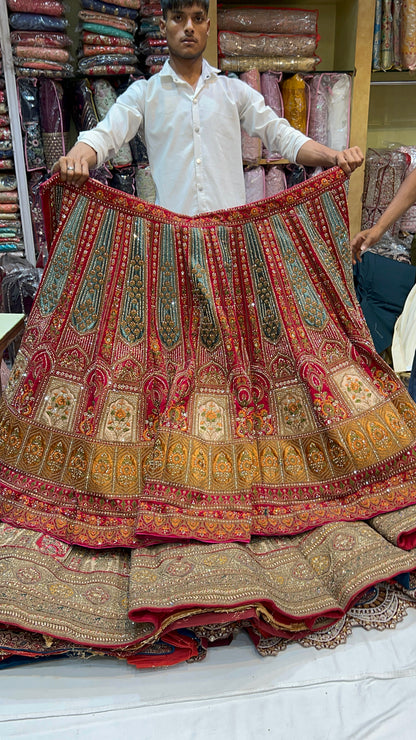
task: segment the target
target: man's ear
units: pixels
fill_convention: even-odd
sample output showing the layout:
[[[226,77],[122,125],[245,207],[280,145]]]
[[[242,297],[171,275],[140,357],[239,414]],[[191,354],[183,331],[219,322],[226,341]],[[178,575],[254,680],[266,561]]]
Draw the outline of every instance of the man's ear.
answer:
[[[210,18],[208,18],[207,21],[207,35],[209,35],[210,31]]]
[[[164,37],[166,34],[166,22],[164,18],[162,16],[159,21],[159,25],[160,31]]]

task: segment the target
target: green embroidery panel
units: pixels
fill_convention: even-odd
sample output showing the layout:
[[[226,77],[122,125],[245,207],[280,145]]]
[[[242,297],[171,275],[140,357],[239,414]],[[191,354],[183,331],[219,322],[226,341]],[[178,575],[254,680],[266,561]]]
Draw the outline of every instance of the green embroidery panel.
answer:
[[[282,254],[285,268],[288,273],[290,282],[293,290],[293,294],[303,321],[308,326],[317,329],[323,329],[328,320],[328,315],[316,290],[303,264],[296,247],[293,242],[292,238],[279,217],[276,216],[271,219],[279,246]]]
[[[132,345],[141,341],[144,337],[145,325],[146,265],[146,250],[147,244],[145,234],[145,222],[139,218],[133,222],[131,233],[129,268],[126,275],[125,286],[125,297],[123,303],[120,322],[120,334],[127,343]]]
[[[71,317],[71,323],[75,330],[81,334],[85,334],[94,330],[100,318],[108,268],[112,247],[117,212],[109,209],[103,214],[102,224],[96,238],[94,247],[81,284],[81,289],[75,301]]]

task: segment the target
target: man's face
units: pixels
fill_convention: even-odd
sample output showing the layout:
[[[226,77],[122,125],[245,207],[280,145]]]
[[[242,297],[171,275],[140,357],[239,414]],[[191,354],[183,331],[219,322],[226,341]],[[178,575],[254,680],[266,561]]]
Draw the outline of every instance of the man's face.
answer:
[[[186,60],[192,60],[196,59],[202,55],[206,47],[210,24],[210,21],[205,10],[195,2],[193,5],[184,7],[178,10],[167,10],[167,20],[161,19],[160,24],[161,33],[166,36],[167,42],[171,56]]]

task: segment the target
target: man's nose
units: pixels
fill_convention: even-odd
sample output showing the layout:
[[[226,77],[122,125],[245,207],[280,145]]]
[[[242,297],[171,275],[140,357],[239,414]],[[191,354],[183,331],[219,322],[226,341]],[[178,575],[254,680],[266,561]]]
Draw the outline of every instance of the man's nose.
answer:
[[[185,30],[188,31],[194,31],[193,21],[192,18],[187,18],[185,22]]]

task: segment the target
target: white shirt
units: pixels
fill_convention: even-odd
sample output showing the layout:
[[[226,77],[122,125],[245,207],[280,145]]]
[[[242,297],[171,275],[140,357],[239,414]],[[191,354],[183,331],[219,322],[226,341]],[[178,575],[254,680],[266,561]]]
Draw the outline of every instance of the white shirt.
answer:
[[[263,96],[239,79],[225,76],[203,59],[202,73],[195,89],[178,76],[167,61],[160,72],[149,79],[136,81],[118,98],[102,121],[92,130],[79,133],[78,141],[87,143],[96,151],[98,166],[115,154],[122,144],[128,142],[139,132],[146,144],[150,167],[156,188],[156,203],[174,212],[189,215],[241,205],[245,203],[245,190],[241,148],[241,126],[250,135],[258,135],[270,151],[280,151],[290,162],[295,162],[298,151],[309,138],[290,126],[286,119],[280,118],[265,104]]]

